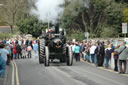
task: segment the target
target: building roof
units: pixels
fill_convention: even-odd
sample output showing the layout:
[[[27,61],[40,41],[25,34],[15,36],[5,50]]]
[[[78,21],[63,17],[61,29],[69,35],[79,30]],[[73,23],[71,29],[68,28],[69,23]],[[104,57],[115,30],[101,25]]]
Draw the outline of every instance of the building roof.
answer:
[[[11,30],[9,26],[0,26],[0,33],[11,33]]]

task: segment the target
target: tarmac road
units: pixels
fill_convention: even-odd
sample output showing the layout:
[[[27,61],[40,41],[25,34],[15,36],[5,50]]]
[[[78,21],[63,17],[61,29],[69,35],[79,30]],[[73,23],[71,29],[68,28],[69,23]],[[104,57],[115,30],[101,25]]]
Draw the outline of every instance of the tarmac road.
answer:
[[[14,66],[17,66],[17,77],[18,76],[15,80],[13,85],[128,85],[128,76],[121,75],[117,73],[110,72],[85,63],[81,61],[81,62],[74,62],[73,66],[66,66],[66,64],[65,63],[61,64],[57,63],[59,62],[53,63],[51,63],[49,67],[44,67],[44,65],[38,63],[38,59],[33,58],[31,59],[22,59],[16,60],[15,59],[16,65],[14,63]],[[16,71],[14,71],[14,75],[16,72]]]

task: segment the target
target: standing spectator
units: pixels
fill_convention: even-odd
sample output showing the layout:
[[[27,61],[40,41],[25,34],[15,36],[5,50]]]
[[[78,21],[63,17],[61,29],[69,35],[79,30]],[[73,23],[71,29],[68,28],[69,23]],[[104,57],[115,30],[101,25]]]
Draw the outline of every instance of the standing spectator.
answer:
[[[20,45],[18,43],[16,46],[17,53],[18,55],[18,59],[21,57],[22,60],[22,50]]]
[[[89,48],[90,50],[90,46],[91,45],[87,44],[86,51],[87,57],[87,61],[90,62],[90,53]]]
[[[11,57],[11,48],[9,43],[8,42],[6,47],[9,53],[7,56],[7,65],[11,64],[10,63]]]
[[[111,47],[114,52],[115,46],[114,48],[113,44],[111,44]]]
[[[99,41],[96,45],[95,53],[96,61],[96,65],[98,66],[100,54],[100,50],[101,50],[100,46],[100,42]]]
[[[69,42],[68,41],[67,46],[71,46],[71,42]]]
[[[90,52],[92,64],[94,64],[95,60],[95,53],[96,47],[93,43],[90,49]]]
[[[108,48],[105,49],[105,54],[106,62],[105,66],[108,70],[109,64],[109,60],[111,59],[111,55],[113,51],[113,49],[112,49],[110,44],[109,43]]]
[[[39,48],[37,43],[35,43],[33,49],[35,53],[35,57],[37,58],[38,54],[38,48]]]
[[[84,56],[85,52],[85,47],[86,47],[84,42],[82,42],[82,45],[80,47],[80,51],[82,58],[86,56]]]
[[[120,46],[119,44],[115,49],[114,54],[114,60],[115,64],[114,71],[118,71],[118,65],[117,64],[119,55],[118,50]]]
[[[80,61],[80,47],[77,42],[76,45],[74,49],[75,57],[76,61]]]
[[[72,46],[73,56],[75,59],[75,55],[74,50],[76,45],[75,44],[75,43],[76,42],[72,43],[71,48]]]
[[[26,46],[30,45],[29,44],[29,40],[27,39],[25,43]]]
[[[22,41],[20,40],[18,40],[18,45],[22,46],[20,45],[22,45]]]
[[[28,58],[31,58],[31,52],[32,48],[31,45],[28,45],[27,49],[28,55],[27,54]]]
[[[4,42],[2,43],[6,44],[7,40],[6,39],[2,41]]]
[[[84,60],[90,61],[89,60],[89,47],[90,46],[86,45],[85,49],[84,53],[85,51]]]
[[[15,43],[13,39],[11,44],[14,45]]]
[[[23,44],[26,45],[26,39],[22,40],[24,41]]]
[[[29,43],[31,47],[33,49],[32,41],[31,39]]]
[[[126,45],[126,42],[122,42],[122,44],[119,49],[118,51],[119,55],[119,61],[120,69],[120,73],[125,73],[126,71],[126,69],[127,61],[126,61],[128,57],[128,48],[124,45]],[[122,68],[123,66],[124,64],[124,69]],[[123,65],[122,66],[122,64],[123,64]]]
[[[14,45],[13,54],[14,52],[14,59],[17,59],[17,54],[16,45]]]
[[[11,52],[11,60],[13,60],[13,44],[10,44]]]
[[[105,51],[104,42],[102,42],[101,45],[100,49],[100,53],[98,54],[100,54],[99,58],[98,62],[99,60],[98,65],[99,66],[103,66],[104,61]]]
[[[24,43],[24,40],[22,38],[21,42],[22,44],[21,45],[25,44]]]
[[[16,38],[15,43],[16,44],[18,44],[18,40]]]
[[[36,40],[33,40],[32,43],[33,48],[36,42]]]
[[[10,44],[11,42],[9,38],[6,42],[6,44]]]
[[[23,58],[26,58],[26,52],[27,48],[26,50],[26,46],[27,45],[23,44],[22,49],[22,54]]]

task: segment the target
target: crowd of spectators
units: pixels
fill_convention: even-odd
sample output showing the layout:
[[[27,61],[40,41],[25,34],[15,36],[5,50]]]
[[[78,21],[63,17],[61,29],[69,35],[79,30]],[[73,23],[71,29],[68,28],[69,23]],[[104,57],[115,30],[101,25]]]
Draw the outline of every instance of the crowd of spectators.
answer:
[[[122,74],[124,74],[126,72],[126,68],[128,56],[128,48],[126,46],[126,42],[122,41],[122,43],[120,45],[114,46],[112,42],[108,41],[107,42],[93,41],[88,42],[84,40],[81,42],[68,42],[67,45],[72,47],[73,55],[74,59],[75,57],[76,62],[80,62],[80,57],[85,61],[90,63],[99,67],[105,67],[106,69],[110,68],[110,63],[109,63],[111,58],[113,57],[114,59],[114,65],[115,63],[114,71],[116,71]],[[9,39],[7,40],[1,40],[0,43],[0,77],[6,77],[5,73],[6,69],[6,65],[10,65],[10,61],[14,59],[21,59],[32,58],[32,50],[34,51],[35,57],[36,59],[38,56],[38,41],[36,40],[31,40],[25,39],[19,40],[17,39],[13,40]],[[118,64],[119,62],[119,66]]]
[[[73,55],[76,60],[76,61],[80,61],[80,56],[84,61],[89,62],[93,65],[95,65],[99,67],[105,67],[106,69],[110,68],[110,61],[113,56],[114,60],[114,71],[116,71],[120,73],[121,74],[127,73],[126,72],[126,68],[128,56],[128,48],[126,47],[126,43],[125,41],[121,41],[123,42],[119,45],[115,46],[114,47],[113,42],[109,41],[105,42],[95,41],[86,42],[84,39],[82,42],[68,42],[68,46],[69,45],[72,47]],[[119,62],[119,66],[118,64]]]
[[[9,39],[7,40],[0,40],[0,77],[4,77],[2,78],[6,77],[5,70],[6,72],[6,65],[10,65],[10,61],[14,59],[22,59],[31,58],[32,56],[32,52],[30,51],[34,50],[36,59],[38,55],[37,56],[38,50],[38,41],[36,40],[30,40],[26,39],[22,40],[24,39],[20,40],[17,39],[13,40]]]

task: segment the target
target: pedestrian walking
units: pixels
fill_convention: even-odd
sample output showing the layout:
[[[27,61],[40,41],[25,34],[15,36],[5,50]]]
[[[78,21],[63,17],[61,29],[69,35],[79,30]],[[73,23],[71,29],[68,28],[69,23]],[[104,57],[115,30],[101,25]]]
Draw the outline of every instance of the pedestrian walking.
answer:
[[[128,48],[126,46],[126,42],[123,41],[119,49],[118,48],[119,57],[119,61],[120,71],[121,75],[123,72],[123,75],[126,71],[126,69],[127,61],[126,61],[128,57]],[[123,67],[124,67],[124,68],[123,69]]]
[[[32,48],[31,45],[28,45],[27,49],[28,55],[27,53],[28,58],[31,58],[31,52]]]

